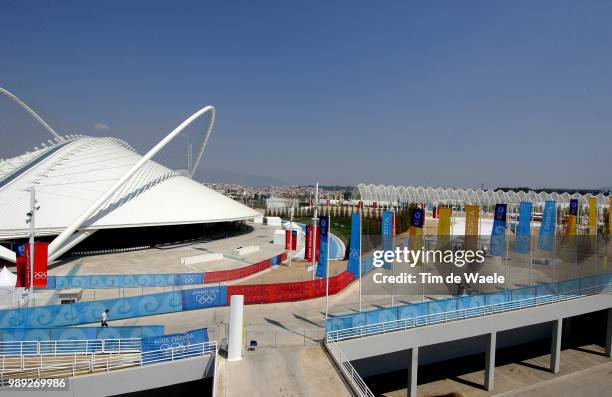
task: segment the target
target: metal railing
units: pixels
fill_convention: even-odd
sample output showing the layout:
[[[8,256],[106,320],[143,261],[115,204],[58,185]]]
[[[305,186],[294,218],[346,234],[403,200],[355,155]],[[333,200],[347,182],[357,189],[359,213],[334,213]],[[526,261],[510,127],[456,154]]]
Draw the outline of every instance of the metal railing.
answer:
[[[380,334],[436,324],[495,314],[559,302],[591,295],[596,295],[612,291],[612,285],[608,284],[554,294],[538,296],[524,299],[500,303],[431,314],[371,324],[331,331],[326,333],[326,343]]]
[[[338,345],[334,341],[328,340],[325,345],[332,358],[341,371],[349,386],[356,395],[360,397],[374,397],[374,395],[346,357]]]
[[[122,339],[106,339],[84,340],[62,340],[40,341],[18,341],[0,342],[0,356],[18,356],[41,355],[53,356],[69,354],[93,352],[103,353],[114,352],[131,352],[140,351],[141,347],[141,338],[124,338]]]
[[[42,377],[46,378],[69,377],[94,373],[106,372],[133,367],[140,367],[150,364],[166,362],[171,362],[188,358],[216,354],[217,348],[216,340],[209,342],[144,352],[122,353],[114,351],[108,354],[101,354],[97,352],[85,352],[73,354],[72,360],[55,364],[44,363],[42,355],[40,359],[32,357],[21,356],[21,364],[20,368],[3,369],[0,373],[0,386],[6,385],[9,378],[26,377],[31,378]]]

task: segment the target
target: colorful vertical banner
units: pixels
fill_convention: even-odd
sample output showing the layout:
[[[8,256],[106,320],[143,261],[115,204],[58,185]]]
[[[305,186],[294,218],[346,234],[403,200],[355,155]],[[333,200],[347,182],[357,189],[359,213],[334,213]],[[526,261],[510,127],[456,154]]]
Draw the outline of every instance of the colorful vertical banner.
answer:
[[[596,235],[597,233],[597,201],[596,197],[589,197],[588,199],[589,213],[589,234],[592,235]]]
[[[48,247],[49,243],[45,242],[34,242],[34,257],[33,280],[33,288],[46,288],[47,284]],[[26,271],[28,280],[27,283],[29,286],[30,254],[30,244],[25,244],[25,255],[27,266],[27,271]]]
[[[313,250],[313,229],[312,225],[307,225],[306,228],[305,254],[305,260],[308,262],[312,262]]]
[[[567,218],[566,235],[569,236],[575,236],[576,234],[577,221],[578,207],[578,199],[571,199],[569,207],[569,214]]]
[[[465,244],[464,249],[467,250],[476,251],[478,246],[479,226],[479,206],[475,205],[465,205],[465,232],[464,236],[465,240]]]
[[[538,237],[538,249],[546,251],[552,251],[554,247],[554,243],[556,226],[556,201],[546,201],[545,205]]]
[[[359,278],[360,255],[361,233],[361,216],[357,213],[353,213],[351,219],[351,227],[350,246],[349,257],[347,267],[347,271],[353,273],[355,279]]]
[[[410,250],[415,251],[422,249],[422,230],[424,225],[425,213],[424,209],[418,208],[412,211],[409,230],[409,246]],[[417,264],[423,263],[420,259]]]
[[[392,223],[392,235],[395,236],[396,234],[396,219],[395,212],[393,212]]]
[[[530,248],[531,219],[532,203],[530,202],[521,202],[519,209],[519,221],[516,232],[514,251],[518,253],[528,253]]]
[[[609,232],[611,236],[612,234],[612,194],[610,194],[609,197],[608,217],[609,227]]]
[[[385,210],[382,213],[381,229],[382,245],[382,250],[387,251],[391,251],[394,249],[393,244],[393,212]],[[392,264],[385,261],[383,268],[391,268]]]
[[[326,277],[328,264],[327,261],[328,242],[329,224],[329,216],[321,216],[319,219],[319,234],[320,250],[318,264],[316,271],[316,277]]]
[[[504,256],[505,252],[506,241],[506,222],[507,204],[496,204],[495,208],[494,219],[491,236],[491,240],[490,247],[492,256]]]
[[[438,248],[442,248],[447,246],[450,240],[451,228],[451,208],[445,207],[438,207],[437,210],[438,221],[437,232],[437,242]]]

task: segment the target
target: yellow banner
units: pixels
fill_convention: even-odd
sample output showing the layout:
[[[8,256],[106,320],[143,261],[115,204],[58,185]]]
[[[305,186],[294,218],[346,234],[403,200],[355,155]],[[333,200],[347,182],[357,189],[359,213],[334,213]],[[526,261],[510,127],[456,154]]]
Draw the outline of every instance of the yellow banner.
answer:
[[[477,247],[478,238],[479,230],[478,232],[479,220],[479,207],[476,205],[465,205],[465,245],[464,249],[469,250],[476,251]]]
[[[576,216],[574,215],[568,215],[567,218],[566,235],[569,236],[575,236],[576,234],[576,224],[577,226],[576,220]]]
[[[437,244],[438,248],[442,248],[448,245],[450,240],[451,228],[451,208],[442,207],[437,209],[438,211]]]
[[[588,197],[589,213],[589,234],[594,236],[597,232],[597,199],[594,197],[590,197],[589,199]]]

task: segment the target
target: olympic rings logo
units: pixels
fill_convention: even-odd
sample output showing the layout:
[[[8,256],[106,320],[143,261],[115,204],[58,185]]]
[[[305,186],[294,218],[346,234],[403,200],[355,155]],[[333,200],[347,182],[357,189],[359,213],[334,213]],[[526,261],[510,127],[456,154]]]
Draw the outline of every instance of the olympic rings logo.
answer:
[[[47,273],[45,272],[35,272],[34,275],[34,279],[46,279],[47,277]]]
[[[199,294],[201,295],[196,295],[195,298],[196,302],[200,304],[210,304],[215,300],[216,296],[217,295],[209,294]]]

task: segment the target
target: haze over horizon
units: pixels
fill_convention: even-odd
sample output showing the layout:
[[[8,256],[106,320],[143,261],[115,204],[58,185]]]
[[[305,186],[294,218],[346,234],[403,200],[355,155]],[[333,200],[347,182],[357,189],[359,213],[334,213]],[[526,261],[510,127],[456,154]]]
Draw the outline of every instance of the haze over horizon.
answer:
[[[0,85],[19,96],[60,132],[120,137],[143,153],[194,111],[210,103],[217,108],[217,121],[198,174],[246,175],[294,184],[354,185],[360,183],[469,187],[517,186],[595,189],[612,185],[610,151],[612,144],[612,2],[599,1],[551,3],[525,1],[497,3],[473,1],[424,3],[388,2],[376,5],[369,2],[182,2],[171,6],[153,2],[111,2],[96,3],[8,0],[0,3]],[[4,97],[0,97],[0,158],[16,156],[50,138],[26,113]]]

